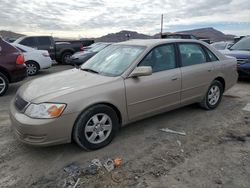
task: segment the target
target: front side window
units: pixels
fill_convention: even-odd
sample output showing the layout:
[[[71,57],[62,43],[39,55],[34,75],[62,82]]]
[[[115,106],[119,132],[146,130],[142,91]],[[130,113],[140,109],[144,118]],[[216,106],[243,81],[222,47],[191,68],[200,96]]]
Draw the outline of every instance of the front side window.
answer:
[[[153,72],[157,72],[171,69],[176,68],[175,53],[174,45],[170,44],[172,45],[164,45],[154,48],[142,61],[139,65],[140,66],[151,66],[153,71]]]
[[[122,74],[142,53],[145,49],[145,47],[139,46],[119,45],[110,45],[98,53],[81,66],[82,71],[83,70],[88,70],[102,75],[111,76],[118,76]]]
[[[201,64],[206,62],[206,56],[203,50],[199,44],[183,43],[184,44],[179,44],[179,48],[181,57],[182,66],[189,66],[194,65]]]
[[[26,46],[35,46],[36,44],[35,40],[33,39],[35,38],[28,37],[30,38],[26,38],[19,43]]]

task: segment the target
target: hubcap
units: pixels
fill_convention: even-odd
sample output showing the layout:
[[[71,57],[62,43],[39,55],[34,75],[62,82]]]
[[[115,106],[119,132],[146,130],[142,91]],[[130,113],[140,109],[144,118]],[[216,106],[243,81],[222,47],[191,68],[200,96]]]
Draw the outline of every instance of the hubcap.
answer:
[[[64,58],[64,63],[68,64],[70,59],[71,55],[65,55]]]
[[[5,90],[6,86],[5,80],[1,77],[0,78],[0,93],[1,93]]]
[[[93,144],[97,144],[102,142],[106,140],[110,134],[112,130],[112,123],[111,119],[107,114],[101,113],[95,115],[90,118],[85,127],[85,136],[88,141]]]
[[[210,105],[214,105],[219,101],[220,95],[220,89],[219,87],[215,85],[216,86],[212,86],[209,91],[208,96],[208,101]]]
[[[27,71],[28,75],[34,75],[37,71],[37,67],[33,64],[27,64],[26,68],[27,66]]]

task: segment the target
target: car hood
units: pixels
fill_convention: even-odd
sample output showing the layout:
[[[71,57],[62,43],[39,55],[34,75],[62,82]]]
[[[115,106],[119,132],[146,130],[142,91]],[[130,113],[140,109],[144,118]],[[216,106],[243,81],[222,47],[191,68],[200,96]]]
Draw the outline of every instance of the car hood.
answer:
[[[99,75],[94,73],[90,73],[79,69],[72,69],[47,76],[41,77],[26,83],[18,90],[18,94],[25,100],[31,102],[37,103],[42,102],[49,102],[55,98],[73,92],[93,87],[110,82],[116,79],[115,77],[111,77]]]
[[[232,56],[238,59],[250,59],[250,51],[234,50],[224,50],[220,51],[220,52],[228,56]]]

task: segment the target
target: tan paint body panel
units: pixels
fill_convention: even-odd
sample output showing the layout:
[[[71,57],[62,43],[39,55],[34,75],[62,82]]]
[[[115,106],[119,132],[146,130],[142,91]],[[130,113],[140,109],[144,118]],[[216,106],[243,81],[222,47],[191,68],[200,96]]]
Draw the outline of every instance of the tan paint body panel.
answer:
[[[23,142],[35,145],[49,145],[70,142],[72,130],[77,117],[85,110],[91,106],[102,103],[111,105],[119,110],[122,120],[122,126],[132,122],[195,102],[200,102],[203,98],[210,84],[215,78],[220,77],[225,80],[225,89],[228,89],[236,83],[238,75],[236,69],[236,60],[225,56],[206,43],[195,40],[161,40],[134,40],[117,44],[114,45],[131,45],[146,46],[145,50],[125,72],[121,76],[113,77],[109,77],[86,72],[76,69],[65,71],[36,79],[23,85],[17,92],[21,97],[29,102],[36,103],[50,102],[55,103],[64,103],[68,105],[60,117],[55,119],[33,119],[28,117],[22,113],[17,111],[12,100],[10,108],[10,115],[14,131]],[[153,48],[159,45],[164,44],[173,43],[174,42],[190,42],[202,44],[212,51],[221,60],[218,62],[212,62],[169,70],[154,73],[149,76],[134,78],[129,77],[130,74],[146,54]]]

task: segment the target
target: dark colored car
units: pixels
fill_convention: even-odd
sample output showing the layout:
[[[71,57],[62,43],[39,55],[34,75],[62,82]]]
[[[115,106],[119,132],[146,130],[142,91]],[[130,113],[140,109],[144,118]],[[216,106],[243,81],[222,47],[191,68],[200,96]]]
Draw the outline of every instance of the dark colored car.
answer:
[[[70,56],[76,52],[81,51],[83,50],[85,46],[91,45],[95,41],[91,40],[87,40],[63,41],[59,41],[55,42],[53,37],[49,36],[27,36],[17,39],[14,43],[20,44],[38,49],[39,50],[47,50],[49,53],[52,59],[65,64],[69,60]]]
[[[248,37],[245,37],[236,43],[228,50],[220,51],[226,55],[234,57],[237,59],[237,65],[239,76],[239,77],[244,78],[250,78],[250,36],[246,36]]]
[[[0,37],[0,96],[4,95],[7,90],[9,86],[9,83],[12,83],[20,81],[24,79],[27,75],[26,71],[26,67],[24,63],[24,58],[21,52],[13,46],[5,41]]]
[[[108,46],[112,44],[110,43],[99,43],[95,45],[93,43],[93,47],[83,51],[84,52],[78,52],[71,56],[70,61],[69,59],[69,64],[74,65],[80,65],[82,64],[92,57],[100,51],[107,47]]]

